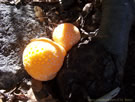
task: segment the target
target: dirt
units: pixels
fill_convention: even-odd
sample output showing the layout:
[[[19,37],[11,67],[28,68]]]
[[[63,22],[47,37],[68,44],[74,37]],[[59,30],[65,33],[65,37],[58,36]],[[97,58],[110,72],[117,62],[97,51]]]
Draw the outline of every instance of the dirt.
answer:
[[[89,9],[90,12],[82,11],[85,4],[77,4],[73,6],[67,10],[63,10],[58,3],[48,4],[50,3],[21,3],[17,5],[1,3],[0,6],[0,32],[0,79],[0,98],[5,102],[16,102],[20,101],[25,102],[37,102],[35,101],[44,102],[64,102],[65,99],[69,102],[91,102],[88,100],[88,96],[93,99],[96,99],[104,95],[109,92],[113,89],[117,87],[118,83],[114,81],[115,77],[115,66],[113,66],[110,55],[103,48],[98,42],[98,38],[95,37],[91,39],[94,35],[93,33],[89,36],[85,35],[86,33],[93,32],[98,29],[99,27],[101,16],[101,2],[93,2],[90,0],[92,5]],[[24,70],[22,64],[21,57],[23,50],[26,45],[32,38],[41,37],[45,36],[51,39],[51,35],[54,28],[59,24],[65,22],[72,23],[78,27],[81,32],[81,38],[80,42],[73,47],[68,53],[65,59],[62,69],[59,73],[56,78],[51,81],[45,82],[40,82],[30,78]],[[135,55],[134,53],[135,49],[135,35],[134,37],[135,29],[134,31],[135,26],[133,26],[130,33],[129,48],[127,62],[125,66],[124,80],[122,86],[120,93],[111,101],[122,102],[127,101],[133,102],[135,98],[134,94],[135,94],[135,67],[134,63]],[[34,11],[34,6],[39,6],[43,11],[41,15],[36,16],[35,13],[40,11]],[[107,69],[110,65],[112,66],[108,72]],[[6,9],[13,10],[10,12]],[[45,19],[41,20],[42,16]],[[6,67],[6,62],[9,63]],[[68,98],[72,96],[74,98]],[[10,19],[12,21],[7,21]],[[20,68],[13,67],[15,66]]]

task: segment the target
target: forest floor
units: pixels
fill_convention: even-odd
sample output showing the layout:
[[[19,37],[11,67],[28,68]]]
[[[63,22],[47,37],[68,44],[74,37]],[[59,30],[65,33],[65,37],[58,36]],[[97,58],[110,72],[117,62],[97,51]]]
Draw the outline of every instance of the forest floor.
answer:
[[[33,7],[33,14],[40,11],[39,15],[35,16],[34,20],[35,19],[39,22],[40,26],[44,26],[44,30],[42,34],[41,32],[38,37],[43,37],[45,33],[46,34],[45,36],[51,39],[52,34],[53,30],[57,25],[62,23],[67,22],[71,23],[75,25],[80,29],[81,35],[81,41],[77,44],[80,45],[86,45],[91,41],[91,37],[95,36],[94,30],[95,31],[99,28],[101,16],[101,3],[99,2],[91,2],[91,6],[89,7],[88,8],[89,12],[87,12],[87,10],[82,11],[84,7],[84,4],[77,4],[70,8],[71,9],[65,10],[61,9],[59,3],[25,3],[17,5],[12,4],[12,6],[16,6],[20,10],[21,6],[30,5]],[[0,89],[0,102],[61,102],[59,98],[59,95],[58,97],[54,95],[54,97],[52,94],[48,94],[48,89],[49,91],[50,87],[46,86],[56,82],[40,82],[30,78],[30,76],[26,76],[28,77],[25,77],[15,85],[9,89]],[[127,62],[126,63],[124,73],[124,78],[123,85],[119,94],[113,99],[116,99],[109,102],[132,102],[135,98],[135,62],[134,64],[135,58],[135,34],[134,36],[135,30],[135,26],[133,26],[131,30],[130,35],[129,45]],[[84,49],[79,52],[80,53],[87,55],[88,51],[84,52],[85,51],[90,47],[86,46],[86,47],[87,48],[83,47]],[[35,10],[34,11],[34,7],[41,7]],[[89,63],[89,60],[85,60],[85,63]],[[85,16],[82,20],[81,15]],[[25,45],[29,42],[27,41],[26,41]],[[89,33],[89,32],[94,32],[90,34]],[[7,4],[5,5],[11,5],[9,4],[5,3]],[[2,45],[4,43],[1,43],[1,47]],[[71,56],[74,57],[78,57],[76,56]],[[39,33],[38,31],[37,29],[37,33]],[[33,37],[33,36],[29,38],[29,39]],[[24,44],[23,47],[24,49]]]

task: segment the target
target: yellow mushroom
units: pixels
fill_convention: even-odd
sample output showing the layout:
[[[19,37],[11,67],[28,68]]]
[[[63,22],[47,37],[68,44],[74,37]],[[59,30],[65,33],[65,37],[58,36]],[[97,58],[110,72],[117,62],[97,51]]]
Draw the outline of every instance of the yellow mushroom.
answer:
[[[26,47],[23,53],[23,63],[25,70],[29,73],[27,74],[31,75],[34,79],[42,81],[47,81],[53,79],[56,75],[58,71],[59,71],[63,64],[64,58],[66,56],[66,52],[64,48],[60,45],[47,38],[39,38],[37,39],[33,39]]]
[[[78,43],[78,42],[80,39],[81,38],[79,30],[77,27],[70,23],[64,23],[59,25],[54,29],[52,37],[54,41],[64,47],[66,51],[69,51],[72,47],[73,46],[77,43]]]

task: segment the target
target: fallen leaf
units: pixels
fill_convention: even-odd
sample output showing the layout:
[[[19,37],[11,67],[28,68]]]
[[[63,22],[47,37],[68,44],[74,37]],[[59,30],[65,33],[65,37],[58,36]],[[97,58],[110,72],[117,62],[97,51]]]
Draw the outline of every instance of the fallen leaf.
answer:
[[[27,93],[26,96],[30,99],[26,102],[38,102],[38,100],[36,98],[32,88],[30,88]]]
[[[1,98],[0,101],[1,102],[3,102]]]

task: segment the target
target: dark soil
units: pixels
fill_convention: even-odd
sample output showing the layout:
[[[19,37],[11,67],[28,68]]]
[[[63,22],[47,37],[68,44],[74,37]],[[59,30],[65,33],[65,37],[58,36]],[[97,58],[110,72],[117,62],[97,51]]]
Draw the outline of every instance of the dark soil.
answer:
[[[89,9],[89,12],[81,12],[85,4],[76,4],[67,10],[63,10],[58,3],[48,4],[50,3],[31,3],[25,2],[18,5],[11,4],[5,3],[0,3],[0,65],[0,101],[7,102],[38,102],[36,101],[43,102],[92,102],[88,98],[96,99],[104,95],[112,90],[117,87],[118,83],[114,81],[115,79],[115,74],[116,70],[109,54],[98,42],[98,36],[95,37],[95,33],[91,33],[99,28],[100,21],[101,17],[101,3],[90,0],[91,6]],[[46,37],[50,38],[54,28],[59,24],[63,23],[66,22],[72,23],[77,26],[80,30],[81,34],[81,38],[80,42],[73,47],[68,53],[66,57],[62,68],[55,79],[47,82],[40,82],[30,78],[24,70],[21,59],[22,53],[24,48],[29,41],[33,38],[42,37]],[[125,66],[124,79],[120,93],[111,101],[118,102],[134,102],[135,96],[135,63],[134,65],[135,57],[135,28],[134,24],[131,29],[129,43],[128,58]],[[34,6],[38,6],[42,8],[43,14],[35,17]],[[5,9],[9,9],[14,11],[7,13],[3,13]],[[41,17],[45,17],[43,21],[39,21]],[[85,34],[91,32],[88,36]],[[109,71],[106,70],[109,66]],[[9,65],[5,67],[6,63]],[[69,95],[72,94],[72,96]]]

